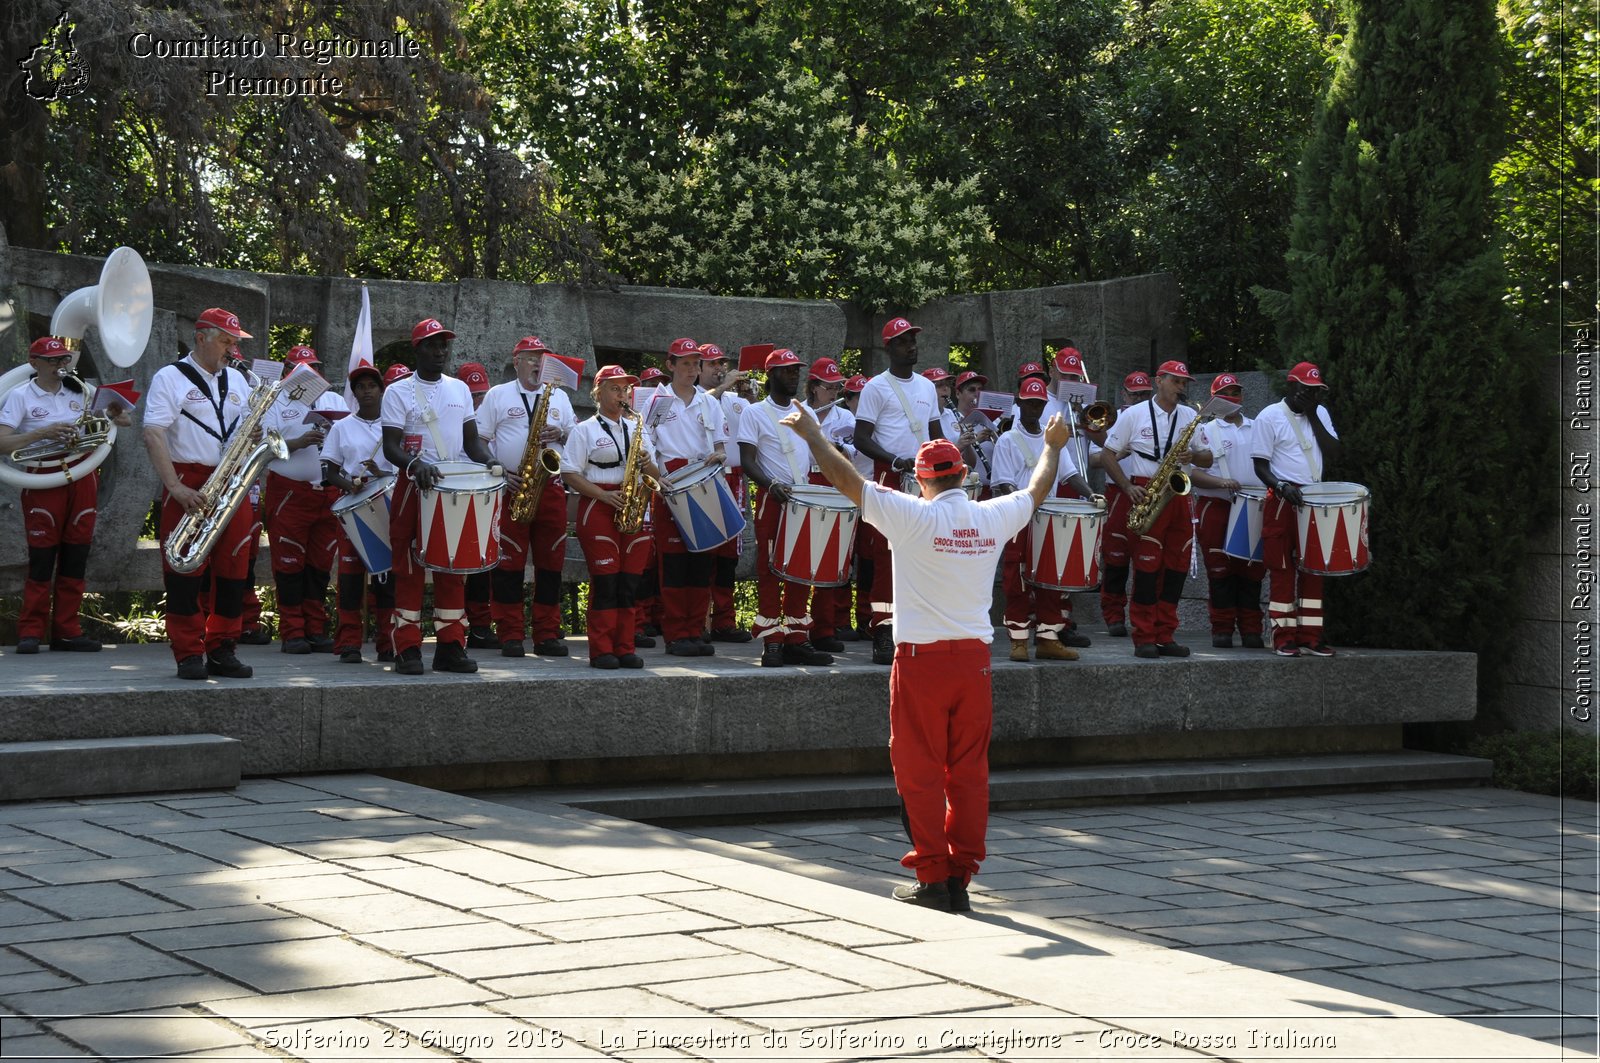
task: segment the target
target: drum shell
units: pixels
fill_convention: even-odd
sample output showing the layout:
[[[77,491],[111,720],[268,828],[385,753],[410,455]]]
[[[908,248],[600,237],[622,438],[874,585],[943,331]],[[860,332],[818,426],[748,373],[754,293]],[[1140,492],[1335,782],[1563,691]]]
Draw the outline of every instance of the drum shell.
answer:
[[[1266,491],[1247,489],[1238,490],[1232,501],[1223,542],[1223,552],[1229,556],[1245,561],[1260,562],[1264,557],[1262,530],[1264,522]]]
[[[1366,570],[1371,561],[1368,537],[1370,494],[1364,485],[1345,482],[1324,482],[1301,485],[1302,502],[1296,509],[1299,569],[1309,574],[1327,576],[1353,575]]]
[[[370,575],[383,575],[392,569],[392,549],[389,536],[390,516],[395,480],[394,474],[386,474],[371,479],[358,490],[334,502],[331,508],[332,515],[338,519],[345,534]]]
[[[689,552],[698,553],[714,550],[740,535],[746,524],[744,509],[727,483],[722,465],[695,466],[679,479],[676,473],[661,482],[661,496]]]
[[[467,574],[491,570],[499,565],[500,542],[498,533],[505,481],[490,474],[484,466],[466,462],[441,462],[434,467],[446,475],[434,489],[418,489],[418,539],[413,549],[416,560],[426,568],[442,573]]]
[[[780,509],[768,566],[785,580],[815,587],[839,587],[850,583],[853,550],[860,510],[833,488],[814,485],[790,486],[791,497]]]
[[[1089,591],[1100,584],[1099,556],[1106,511],[1090,502],[1067,499],[1046,499],[1031,517],[1028,533],[1029,570],[1024,582],[1041,589],[1068,592]]]

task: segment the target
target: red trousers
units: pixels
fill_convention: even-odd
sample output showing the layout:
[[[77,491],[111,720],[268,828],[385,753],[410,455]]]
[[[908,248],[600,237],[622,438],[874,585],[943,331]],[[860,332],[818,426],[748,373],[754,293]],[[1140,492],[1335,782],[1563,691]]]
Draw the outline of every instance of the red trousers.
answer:
[[[361,647],[364,640],[365,630],[363,610],[366,603],[369,581],[373,598],[373,610],[376,623],[375,645],[378,652],[394,652],[394,613],[395,583],[392,573],[369,580],[366,567],[341,526],[339,530],[338,625],[335,641],[335,652]]]
[[[1132,551],[1127,522],[1131,501],[1114,483],[1107,481],[1104,492],[1107,502],[1107,513],[1102,537],[1101,582],[1100,600],[1103,617],[1108,626],[1124,623],[1126,618],[1128,581]]]
[[[422,639],[421,624],[424,589],[429,571],[413,558],[412,548],[418,542],[420,509],[417,489],[408,475],[397,477],[391,509],[390,537],[393,559],[392,578],[395,584],[395,620],[394,645],[397,653],[420,648]],[[466,638],[464,575],[434,571],[432,578],[434,589],[435,644],[451,642],[464,646]]]
[[[1270,579],[1268,609],[1272,619],[1274,646],[1300,645],[1313,646],[1323,642],[1323,591],[1325,577],[1298,571],[1299,549],[1296,507],[1269,492],[1265,505],[1263,524],[1263,551],[1265,566]]]
[[[1198,536],[1209,585],[1209,610],[1212,634],[1231,635],[1236,627],[1242,635],[1260,635],[1263,630],[1263,617],[1260,605],[1261,583],[1266,571],[1265,563],[1249,561],[1229,555],[1223,549],[1232,505],[1230,500],[1207,496],[1198,500]]]
[[[770,643],[800,644],[809,640],[813,622],[809,606],[812,587],[785,579],[771,568],[772,551],[783,506],[772,499],[767,491],[758,487],[756,491],[755,530],[756,559],[755,568],[758,584],[758,611],[751,628],[754,638]]]
[[[21,490],[21,503],[28,548],[28,565],[18,623],[18,638],[71,638],[82,634],[79,612],[85,587],[85,573],[96,520],[99,471],[56,488]]]
[[[280,638],[284,640],[327,633],[329,626],[325,602],[330,573],[339,550],[340,526],[329,507],[341,496],[338,490],[268,472],[263,498],[264,522],[267,531],[273,576],[278,592]]]
[[[976,638],[919,645],[897,644],[890,680],[890,751],[894,775],[912,848],[901,860],[923,882],[939,882],[956,875],[969,881],[986,855],[985,839],[988,807],[988,751],[992,728],[991,658],[989,646]]]
[[[524,610],[525,568],[530,558],[535,572],[530,634],[536,643],[561,637],[561,592],[567,530],[567,504],[565,487],[559,477],[553,476],[547,479],[530,525],[512,520],[510,493],[501,509],[499,529],[502,556],[498,567],[491,575],[491,615],[500,641],[522,641],[527,633],[527,616]],[[475,615],[468,618],[477,626]]]
[[[857,554],[870,563],[872,576],[868,591],[869,607],[869,626],[873,628],[893,622],[893,583],[892,552],[886,539],[877,529],[863,521],[858,525]],[[874,482],[894,490],[901,490],[901,475],[888,464],[874,462]]]
[[[1036,587],[1027,582],[1026,577],[1030,575],[1031,543],[1030,529],[1025,528],[1003,548],[1000,565],[1005,602],[1004,621],[1010,638],[1015,641],[1026,641],[1031,628],[1040,639],[1059,639],[1070,618],[1070,606],[1065,592]]]
[[[160,498],[160,534],[163,547],[163,578],[167,601],[165,624],[174,656],[177,662],[218,648],[226,641],[236,641],[241,631],[241,614],[248,578],[253,514],[248,504],[241,504],[233,513],[201,567],[191,574],[178,574],[166,564],[165,545],[184,514],[182,508],[164,491]],[[174,468],[182,484],[198,490],[213,471],[211,466],[175,462]]]
[[[652,505],[656,549],[660,565],[660,593],[663,609],[661,626],[668,643],[688,638],[697,640],[705,633],[716,569],[717,551],[690,552],[666,504],[658,495]],[[667,461],[663,471],[671,473],[688,464],[688,460],[675,458]]]
[[[587,621],[590,659],[609,654],[620,656],[633,653],[637,619],[635,596],[650,553],[651,541],[647,528],[626,537],[616,527],[616,510],[612,505],[584,497],[579,503],[577,529],[579,540],[590,575],[590,588]],[[617,490],[621,484],[595,484],[605,490]]]
[[[1178,605],[1189,566],[1193,536],[1189,498],[1185,496],[1172,496],[1163,508],[1152,526],[1136,539],[1133,561],[1134,577],[1132,601],[1129,611],[1134,645],[1173,643],[1178,624]],[[1148,480],[1140,476],[1132,481],[1137,485],[1146,487]]]
[[[713,630],[724,630],[736,627],[735,602],[736,578],[738,559],[742,551],[743,539],[742,533],[710,553],[715,557],[715,571],[711,591],[711,615],[709,625]],[[748,492],[741,468],[725,473],[725,480],[748,520],[749,514]]]

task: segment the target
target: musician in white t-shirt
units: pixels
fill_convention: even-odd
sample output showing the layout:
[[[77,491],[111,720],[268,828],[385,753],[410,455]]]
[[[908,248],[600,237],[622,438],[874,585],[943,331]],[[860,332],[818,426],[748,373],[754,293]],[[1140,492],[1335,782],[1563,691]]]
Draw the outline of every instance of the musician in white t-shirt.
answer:
[[[1323,636],[1323,576],[1298,571],[1299,549],[1296,507],[1302,502],[1301,485],[1323,481],[1327,462],[1339,460],[1340,444],[1324,401],[1328,390],[1317,365],[1303,361],[1290,370],[1285,399],[1263,410],[1255,421],[1253,458],[1257,475],[1270,488],[1263,519],[1263,553],[1270,579],[1268,608],[1273,624],[1274,651],[1280,656],[1295,657],[1304,654],[1331,658],[1335,652]]]
[[[1264,563],[1227,554],[1226,541],[1234,501],[1241,489],[1263,490],[1252,461],[1254,420],[1245,416],[1241,405],[1238,411],[1200,426],[1195,437],[1195,444],[1213,454],[1214,462],[1210,470],[1195,469],[1190,473],[1197,502],[1196,533],[1208,579],[1209,611],[1214,648],[1231,648],[1233,631],[1238,629],[1243,647],[1260,649],[1263,645],[1263,616],[1260,603],[1262,582],[1266,571]],[[1211,381],[1211,395],[1243,404],[1243,386],[1235,375],[1223,372]]]
[[[702,343],[699,385],[721,404],[729,442],[724,469],[724,480],[748,518],[747,489],[738,446],[732,444],[736,440],[742,414],[753,404],[737,391],[737,385],[746,378],[736,370],[729,373],[727,354],[715,343]],[[751,642],[751,634],[737,624],[735,609],[736,574],[743,541],[743,535],[732,538],[712,552],[716,560],[711,592],[712,602],[709,630],[704,636],[712,641],[739,644]]]
[[[838,490],[861,507],[862,519],[882,529],[895,554],[896,645],[890,681],[890,754],[912,847],[900,863],[916,872],[917,883],[895,887],[895,899],[950,911],[971,910],[966,886],[986,854],[985,838],[988,806],[988,749],[992,726],[990,589],[1002,546],[1022,529],[1057,481],[1059,454],[1067,437],[1064,422],[1056,418],[1045,428],[1045,450],[1025,491],[981,502],[970,501],[962,489],[967,470],[954,443],[940,438],[921,445],[913,462],[921,497],[865,481],[809,416],[797,412],[783,421],[805,440],[819,469]]]
[[[418,539],[420,519],[419,489],[431,489],[443,481],[436,463],[469,459],[484,465],[497,477],[504,474],[477,433],[472,395],[466,383],[443,373],[450,359],[450,342],[456,335],[434,318],[425,318],[411,330],[417,365],[414,374],[386,389],[381,408],[385,457],[399,469],[392,506],[390,532],[396,588],[395,675],[422,675],[424,670],[421,655],[423,593],[428,574],[411,552]],[[435,572],[433,576],[435,636],[432,670],[472,674],[479,667],[466,653],[465,577],[457,573]]]
[[[1127,520],[1131,502],[1112,476],[1106,474],[1104,488],[1108,509],[1102,537],[1101,588],[1100,594],[1102,615],[1107,625],[1107,633],[1113,637],[1126,637],[1129,633],[1126,622],[1129,579],[1133,546],[1127,526]],[[1148,374],[1138,370],[1128,373],[1122,384],[1122,403],[1118,411],[1119,416],[1134,405],[1143,402],[1153,392],[1153,384]],[[1107,459],[1097,453],[1096,458],[1103,470]],[[1120,460],[1124,471],[1128,471],[1131,458]]]
[[[805,403],[818,419],[826,436],[848,455],[853,455],[854,416],[841,399],[846,378],[833,358],[820,357],[813,360],[806,375]],[[848,584],[842,586],[812,588],[811,613],[813,620],[810,637],[811,645],[817,650],[830,653],[842,652],[846,647],[839,637],[840,629],[850,629],[851,590]],[[807,456],[806,460],[813,482],[823,482]]]
[[[915,455],[922,442],[943,437],[935,384],[915,372],[918,354],[916,336],[922,329],[901,316],[886,322],[881,335],[888,353],[889,369],[868,380],[857,409],[855,447],[875,462],[874,481],[898,490],[902,477],[914,470]],[[858,530],[857,552],[874,563],[874,578],[871,593],[872,659],[875,664],[892,665],[894,652],[892,559],[884,538],[875,528],[863,527]]]

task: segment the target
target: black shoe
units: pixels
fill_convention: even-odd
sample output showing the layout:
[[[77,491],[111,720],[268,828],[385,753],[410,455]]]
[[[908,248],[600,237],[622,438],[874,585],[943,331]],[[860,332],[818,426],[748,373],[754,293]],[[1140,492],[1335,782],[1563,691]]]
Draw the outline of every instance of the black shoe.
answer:
[[[1240,639],[1242,648],[1261,649],[1265,648],[1263,639],[1261,635],[1251,634],[1241,634]]]
[[[966,882],[960,876],[951,876],[946,883],[950,899],[950,911],[959,913],[971,911],[971,905]]]
[[[834,653],[845,651],[844,642],[833,636],[822,636],[813,639],[810,644],[818,650]]]
[[[662,629],[658,625],[651,623],[647,623],[639,629],[640,633],[649,637],[659,637],[663,635]]]
[[[641,669],[645,666],[643,658],[636,654],[630,653],[622,655],[618,658],[620,666],[624,669]]]
[[[273,639],[271,634],[265,628],[257,627],[243,631],[236,642],[241,645],[269,645]]]
[[[864,640],[861,632],[854,628],[847,627],[838,629],[835,633],[836,638],[845,642],[855,642]]]
[[[714,656],[716,651],[714,646],[708,641],[702,640],[697,640],[698,652],[698,656]]]
[[[206,666],[209,675],[231,678],[250,678],[253,674],[253,668],[239,661],[235,652],[235,643],[231,640],[226,640],[216,649],[207,654]]]
[[[896,886],[892,892],[893,898],[899,901],[950,912],[950,895],[945,881],[926,883],[918,881],[912,884]]]
[[[769,668],[783,666],[786,662],[786,656],[782,643],[769,642],[764,644],[760,666]]]
[[[484,627],[470,627],[466,647],[473,649],[491,649],[498,648],[500,642],[495,636],[492,628]]]
[[[668,643],[665,650],[666,655],[685,657],[697,657],[701,655],[702,644],[696,639],[679,639]]]
[[[725,627],[712,630],[709,634],[709,639],[713,641],[731,643],[749,643],[753,637],[749,631],[734,627]]]
[[[590,658],[590,667],[603,670],[617,670],[621,666],[619,657],[609,653]]]
[[[1107,634],[1112,637],[1128,637],[1129,630],[1126,624],[1120,623],[1108,625]]]
[[[442,671],[463,674],[469,674],[478,672],[477,662],[466,655],[465,649],[460,643],[450,642],[437,643],[431,667],[434,672]]]
[[[334,640],[326,635],[307,635],[307,641],[313,653],[331,653],[335,652]]]
[[[783,644],[782,651],[785,663],[809,665],[830,665],[835,662],[831,654],[818,651],[809,641],[796,644]]]
[[[297,637],[284,640],[281,645],[281,652],[286,654],[303,655],[313,652],[309,640],[302,637]]]
[[[40,650],[41,639],[36,637],[27,637],[19,639],[15,652],[19,654],[28,655],[38,654]]]
[[[364,663],[360,648],[345,648],[338,651],[338,659],[340,663],[353,664]]]
[[[552,638],[537,642],[534,646],[533,651],[537,656],[565,657],[569,655],[569,649],[563,640],[559,638]]]
[[[1156,644],[1144,644],[1136,647],[1134,653],[1136,657],[1144,659],[1154,659],[1161,656],[1160,651]]]
[[[1084,648],[1092,645],[1090,638],[1074,629],[1061,632],[1057,639],[1065,646],[1079,648]]]
[[[1232,636],[1230,632],[1226,634],[1214,634],[1212,637],[1212,644],[1214,648],[1232,648]]]
[[[637,632],[633,639],[633,646],[636,648],[653,648],[657,645],[655,638]]]
[[[102,648],[102,644],[97,640],[81,634],[64,638],[51,638],[49,645],[52,652],[99,652]]]
[[[525,649],[522,640],[507,640],[500,645],[500,652],[503,657],[512,658],[521,658],[525,656]]]
[[[883,624],[872,629],[872,639],[873,643],[872,660],[874,664],[883,665],[893,665],[895,650],[891,625]]]
[[[177,677],[186,680],[203,680],[207,678],[209,673],[205,660],[202,656],[196,655],[182,659],[177,666]]]
[[[1160,656],[1165,657],[1186,657],[1190,655],[1190,648],[1185,645],[1170,642],[1157,645],[1157,648]]]
[[[420,648],[413,647],[401,652],[398,658],[394,662],[393,672],[398,675],[423,675],[425,670],[421,657]]]
[[[396,659],[394,651],[390,650],[377,652],[377,661],[380,663],[393,663]]]

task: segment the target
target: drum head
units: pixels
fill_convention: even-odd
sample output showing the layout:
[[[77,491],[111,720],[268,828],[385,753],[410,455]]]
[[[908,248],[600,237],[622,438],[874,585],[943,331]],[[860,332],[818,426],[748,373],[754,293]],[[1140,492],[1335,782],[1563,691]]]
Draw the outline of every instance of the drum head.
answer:
[[[433,491],[471,493],[503,490],[506,482],[503,478],[492,475],[487,467],[471,462],[437,462],[434,467],[445,475]]]
[[[1358,483],[1329,481],[1301,485],[1300,490],[1306,504],[1319,506],[1328,505],[1341,505],[1366,502],[1370,496],[1366,487]]]
[[[357,490],[333,503],[330,510],[336,514],[359,508],[365,505],[375,497],[387,493],[392,489],[395,478],[393,474],[386,474],[372,478]]]
[[[828,486],[809,484],[789,485],[788,490],[793,501],[797,504],[805,507],[838,510],[852,510],[856,508],[839,490]]]
[[[669,494],[688,490],[713,477],[720,475],[724,470],[723,466],[715,465],[704,465],[700,466],[687,466],[667,475],[661,482],[663,492]]]

